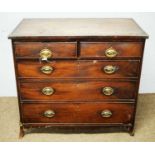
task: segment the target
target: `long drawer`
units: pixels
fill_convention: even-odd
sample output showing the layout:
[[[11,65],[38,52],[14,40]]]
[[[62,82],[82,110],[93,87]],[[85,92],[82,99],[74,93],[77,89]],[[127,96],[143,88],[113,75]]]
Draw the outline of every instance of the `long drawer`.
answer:
[[[62,79],[64,80],[54,80],[50,82],[44,81],[37,82],[36,80],[30,80],[26,82],[20,82],[20,96],[22,100],[38,100],[63,101],[101,101],[108,100],[135,99],[137,86],[137,82],[135,81],[115,81],[93,80],[79,80],[75,79],[71,80],[66,80]]]
[[[132,60],[124,61],[126,60],[118,61],[101,61],[97,60],[77,61],[67,61],[63,60],[57,61],[52,61],[49,63],[40,63],[37,61],[32,61],[28,60],[30,61],[18,61],[17,65],[18,73],[18,77],[29,78],[134,78],[138,77],[140,65],[138,60]]]
[[[38,104],[33,103],[29,104],[22,104],[22,112],[23,122],[26,123],[128,123],[132,120],[134,109],[134,108],[133,104],[109,103],[71,103],[65,104],[65,103],[45,104]]]

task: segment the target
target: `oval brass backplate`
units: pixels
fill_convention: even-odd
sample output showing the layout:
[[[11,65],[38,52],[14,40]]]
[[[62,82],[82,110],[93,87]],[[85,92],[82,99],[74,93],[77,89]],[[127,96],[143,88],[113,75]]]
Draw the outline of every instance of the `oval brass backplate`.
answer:
[[[52,56],[52,51],[48,49],[42,49],[40,52],[40,56],[42,60],[45,59],[51,58]]]
[[[40,67],[42,68],[40,69],[42,73],[47,74],[51,74],[53,72],[54,68],[50,66],[42,66],[44,67]]]
[[[106,57],[111,58],[116,57],[118,53],[113,47],[109,47],[111,48],[108,48],[105,52]]]
[[[102,93],[107,96],[109,96],[113,94],[114,93],[114,89],[111,87],[105,87],[103,88],[102,89]]]
[[[112,65],[108,65],[103,68],[103,69],[106,74],[112,74],[116,72],[117,68],[117,67]]]
[[[107,110],[103,110],[101,113],[101,116],[104,117],[106,117],[107,118],[112,116],[112,112],[110,110],[106,109]]]
[[[52,110],[47,110],[44,112],[44,116],[50,118],[54,117],[55,116],[55,112]]]
[[[43,94],[49,96],[47,95],[52,95],[54,93],[54,89],[50,87],[44,87],[42,90],[42,92]]]

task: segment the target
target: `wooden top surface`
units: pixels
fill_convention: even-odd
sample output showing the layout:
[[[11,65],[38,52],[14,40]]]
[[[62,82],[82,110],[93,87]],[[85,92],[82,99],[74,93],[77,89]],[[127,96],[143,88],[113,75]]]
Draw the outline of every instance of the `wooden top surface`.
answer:
[[[148,36],[136,23],[133,19],[121,18],[100,18],[93,19],[89,18],[81,19],[76,19],[68,18],[64,19],[60,18],[58,19],[52,18],[54,19],[24,19],[16,28],[10,35],[9,38],[28,37],[46,37],[61,36],[99,36],[110,37],[129,36],[142,37],[147,38]]]

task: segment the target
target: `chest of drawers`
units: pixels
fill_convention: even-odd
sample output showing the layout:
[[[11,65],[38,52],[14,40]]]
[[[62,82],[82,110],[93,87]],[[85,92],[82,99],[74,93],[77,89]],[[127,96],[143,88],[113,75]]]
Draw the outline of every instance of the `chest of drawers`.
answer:
[[[20,135],[23,136],[25,131],[30,128],[46,127],[50,127],[58,131],[60,130],[82,132],[115,132],[117,131],[128,132],[132,135],[133,134],[140,77],[143,53],[145,40],[148,36],[132,19],[24,19],[17,27],[9,37],[12,41],[18,95],[20,115]]]

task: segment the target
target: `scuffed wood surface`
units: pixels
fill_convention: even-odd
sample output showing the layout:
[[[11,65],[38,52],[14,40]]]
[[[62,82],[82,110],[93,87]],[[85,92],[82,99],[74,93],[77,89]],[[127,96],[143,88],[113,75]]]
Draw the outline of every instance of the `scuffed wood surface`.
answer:
[[[35,36],[33,37],[44,36],[133,36],[144,37],[148,37],[148,36],[136,23],[133,19],[122,18],[92,19],[72,19],[66,18],[68,19],[24,19],[17,27],[12,33],[9,37],[11,38],[16,37],[26,37]]]

